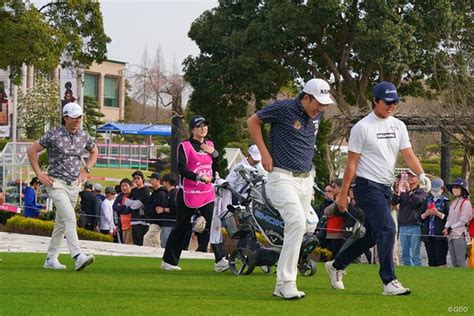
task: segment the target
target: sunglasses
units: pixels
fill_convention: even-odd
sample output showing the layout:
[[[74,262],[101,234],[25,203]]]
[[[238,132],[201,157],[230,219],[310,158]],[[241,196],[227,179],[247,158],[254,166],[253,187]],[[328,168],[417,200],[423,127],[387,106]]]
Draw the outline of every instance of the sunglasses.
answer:
[[[324,190],[324,193],[330,193],[332,191],[330,190]]]

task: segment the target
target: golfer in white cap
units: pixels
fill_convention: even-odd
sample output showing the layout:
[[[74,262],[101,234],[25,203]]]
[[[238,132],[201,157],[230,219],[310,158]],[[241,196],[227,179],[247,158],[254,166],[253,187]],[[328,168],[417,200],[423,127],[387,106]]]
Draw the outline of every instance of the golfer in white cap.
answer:
[[[305,232],[315,229],[317,222],[317,216],[311,206],[311,200],[313,195],[314,171],[312,160],[314,155],[314,148],[320,120],[328,105],[333,103],[330,94],[330,85],[322,79],[311,79],[306,83],[302,92],[299,96],[293,99],[279,100],[267,106],[250,117],[247,121],[251,135],[261,154],[263,166],[268,173],[267,178],[266,193],[273,205],[280,213],[284,221],[284,240],[277,268],[277,281],[273,295],[285,299],[298,299],[304,297],[305,293],[296,288],[297,266],[300,249]],[[266,146],[262,133],[262,127],[263,123],[270,123],[271,127],[270,136],[270,151]]]
[[[98,154],[98,150],[94,140],[90,135],[81,129],[81,122],[83,114],[82,107],[76,103],[70,102],[62,108],[65,125],[47,132],[38,140],[28,147],[27,152],[30,164],[37,177],[45,186],[49,197],[56,207],[56,218],[44,265],[45,269],[66,269],[65,265],[61,264],[58,259],[61,244],[65,236],[71,257],[75,260],[75,270],[79,271],[94,262],[95,256],[84,254],[81,250],[76,229],[76,218],[75,209],[78,199],[79,190],[82,184],[86,179],[96,161]],[[40,168],[38,154],[46,148],[48,155],[48,168],[47,173]],[[89,154],[85,166],[81,167],[81,158],[84,152],[88,150]]]

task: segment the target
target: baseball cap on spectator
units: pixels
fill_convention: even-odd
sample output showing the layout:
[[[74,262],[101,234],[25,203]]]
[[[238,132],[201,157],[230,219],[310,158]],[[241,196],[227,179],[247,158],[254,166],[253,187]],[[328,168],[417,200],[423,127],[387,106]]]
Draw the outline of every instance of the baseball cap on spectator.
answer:
[[[373,89],[373,97],[379,98],[385,102],[398,102],[400,99],[397,93],[397,90],[394,84],[391,83],[386,81],[384,81],[375,85]]]
[[[204,123],[208,125],[209,124],[208,122],[203,116],[199,115],[195,115],[190,118],[189,125],[190,129],[192,129],[200,124]]]
[[[155,179],[160,180],[161,178],[160,173],[156,172],[154,172],[148,177],[151,179]]]
[[[133,172],[131,176],[132,176],[132,178],[136,176],[140,176],[143,180],[144,179],[144,175],[142,171],[138,170],[134,172]]]
[[[81,106],[78,104],[74,102],[69,102],[71,103],[67,103],[63,108],[63,116],[72,117],[70,118],[75,118],[79,117],[83,115],[83,111]]]
[[[307,81],[303,89],[303,93],[304,92],[311,95],[321,104],[332,104],[334,103],[330,95],[330,86],[325,80],[317,78],[314,78],[308,81]]]
[[[435,192],[439,192],[444,185],[444,181],[440,178],[435,178],[431,183],[431,191]]]
[[[105,189],[105,194],[116,194],[116,193],[115,189],[109,186],[108,185]]]
[[[261,159],[261,155],[257,146],[254,144],[255,145],[251,145],[248,149],[248,153],[254,161],[260,161]]]
[[[102,187],[100,183],[96,183],[95,185],[94,183],[94,191],[101,191],[102,189]]]
[[[93,189],[93,184],[87,181],[84,183],[84,188],[87,189]]]

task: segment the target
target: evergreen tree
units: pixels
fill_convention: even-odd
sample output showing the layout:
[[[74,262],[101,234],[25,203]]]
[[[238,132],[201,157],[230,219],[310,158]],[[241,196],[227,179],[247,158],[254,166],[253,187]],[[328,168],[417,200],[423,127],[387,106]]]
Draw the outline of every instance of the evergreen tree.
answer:
[[[97,100],[89,96],[84,96],[84,108],[83,129],[86,131],[92,136],[96,136],[96,129],[104,122],[100,119],[106,115],[100,112],[100,108]]]

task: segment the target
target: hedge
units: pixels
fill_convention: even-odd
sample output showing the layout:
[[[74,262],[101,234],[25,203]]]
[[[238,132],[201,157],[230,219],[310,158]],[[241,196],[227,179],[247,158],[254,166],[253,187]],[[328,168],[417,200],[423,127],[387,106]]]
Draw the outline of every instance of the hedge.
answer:
[[[7,232],[27,234],[45,236],[51,236],[54,226],[54,221],[45,221],[38,219],[31,218],[27,218],[22,216],[16,215],[16,216],[9,218],[6,223],[5,229]],[[87,230],[83,228],[77,228],[78,235],[79,239],[84,240],[90,240],[108,242],[112,242],[113,240],[111,236]]]
[[[0,210],[0,224],[6,224],[7,220],[12,217],[18,214],[16,213],[15,213],[7,211]]]

